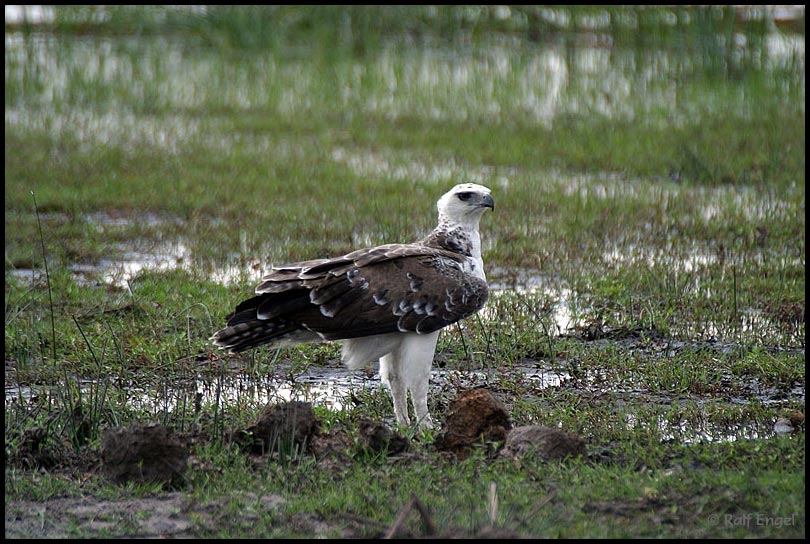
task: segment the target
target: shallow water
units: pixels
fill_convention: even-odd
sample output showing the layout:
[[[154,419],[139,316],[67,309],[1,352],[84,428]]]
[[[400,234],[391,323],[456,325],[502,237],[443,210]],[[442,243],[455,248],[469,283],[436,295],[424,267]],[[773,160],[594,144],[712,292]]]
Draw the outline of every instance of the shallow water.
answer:
[[[253,376],[230,375],[220,381],[200,378],[190,381],[183,387],[164,386],[152,389],[134,385],[122,390],[108,384],[86,380],[80,382],[81,394],[88,403],[99,396],[104,388],[107,402],[124,402],[128,408],[151,413],[156,420],[168,414],[184,414],[188,417],[202,410],[208,412],[216,405],[227,411],[247,410],[253,412],[267,405],[295,400],[307,402],[336,411],[351,410],[355,403],[362,403],[367,393],[376,393],[382,389],[378,372],[373,368],[355,371],[340,367],[323,367],[313,366],[293,378],[277,375],[257,379]],[[666,407],[679,403],[690,403],[695,406],[698,414],[711,409],[716,400],[666,395],[630,388],[623,384],[612,386],[594,377],[574,387],[586,398],[594,394],[600,397],[609,394],[615,395],[614,402],[619,424],[628,427],[657,425],[663,441],[675,440],[687,443],[732,441],[742,439],[768,438],[775,433],[785,432],[771,421],[721,424],[708,422],[702,415],[699,423],[685,420],[672,422],[661,414],[653,422],[636,416],[631,406],[648,406],[657,404]],[[454,391],[479,387],[495,388],[497,396],[509,403],[513,394],[499,386],[503,370],[485,369],[470,371],[433,369],[431,381],[431,397],[440,391],[455,397]],[[553,391],[572,378],[568,372],[535,366],[508,368],[509,381],[520,384],[522,402],[532,399],[541,403],[545,391]],[[5,384],[5,410],[28,405],[41,407],[43,402],[61,403],[56,390],[49,386],[19,387]],[[788,394],[752,383],[751,390],[760,392],[750,398],[735,397],[730,401],[740,407],[753,403],[779,406],[804,399],[804,388],[798,385]],[[387,422],[394,425],[392,413]]]
[[[804,37],[772,29],[763,37],[739,29],[728,44],[726,36],[705,36],[695,46],[707,49],[703,55],[678,47],[652,49],[628,46],[620,31],[589,15],[570,36],[564,29],[544,43],[518,46],[508,36],[477,47],[457,48],[452,51],[427,44],[384,44],[374,55],[362,59],[338,58],[325,67],[320,61],[281,54],[241,54],[235,59],[204,48],[190,48],[187,40],[161,36],[113,38],[16,31],[8,26],[5,35],[6,124],[77,139],[87,144],[150,145],[179,150],[189,139],[226,150],[234,143],[227,133],[213,130],[220,121],[193,115],[198,111],[269,111],[289,119],[340,112],[349,120],[354,116],[379,116],[390,121],[414,117],[435,120],[502,122],[517,119],[549,126],[567,115],[587,113],[618,119],[659,119],[668,126],[701,118],[701,109],[724,109],[744,116],[749,105],[744,97],[730,97],[724,88],[703,79],[732,69],[761,80],[775,95],[794,92],[797,83],[777,75],[794,72],[804,57]],[[417,175],[428,179],[452,173],[452,168],[424,171],[406,164],[391,167],[362,157],[362,169],[375,175],[382,165],[386,175]],[[567,17],[565,10],[546,9],[543,16],[558,23]],[[49,22],[50,7],[28,12],[37,21]],[[90,26],[103,21],[104,9],[86,12]],[[20,10],[6,8],[6,22],[18,21]],[[337,150],[335,159],[353,161],[352,156]],[[676,24],[692,24],[685,10]],[[683,106],[699,95],[692,108]],[[250,141],[261,146],[261,138]]]

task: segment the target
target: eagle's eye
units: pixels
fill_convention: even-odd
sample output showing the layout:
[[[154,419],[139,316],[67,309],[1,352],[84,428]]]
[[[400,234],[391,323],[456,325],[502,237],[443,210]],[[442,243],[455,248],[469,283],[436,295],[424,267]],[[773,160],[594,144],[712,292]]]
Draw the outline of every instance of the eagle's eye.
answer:
[[[472,196],[472,192],[462,192],[457,195],[458,197],[461,201],[465,201],[469,200]]]

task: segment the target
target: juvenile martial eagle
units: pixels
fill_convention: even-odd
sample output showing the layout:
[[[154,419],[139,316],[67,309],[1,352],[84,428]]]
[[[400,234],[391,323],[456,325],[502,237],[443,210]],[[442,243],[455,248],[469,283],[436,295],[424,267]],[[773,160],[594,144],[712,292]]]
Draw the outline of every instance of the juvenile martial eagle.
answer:
[[[300,262],[272,268],[255,290],[256,296],[242,302],[227,317],[227,326],[212,337],[216,344],[237,353],[264,344],[280,347],[306,342],[341,341],[343,362],[350,368],[357,369],[379,359],[381,380],[390,387],[397,423],[409,426],[407,397],[410,390],[417,422],[422,428],[432,426],[427,406],[427,392],[432,362],[440,329],[481,310],[489,295],[482,262],[479,222],[487,208],[495,210],[489,188],[475,184],[459,184],[438,199],[438,226],[426,237],[413,243],[384,245],[355,251],[340,257]]]

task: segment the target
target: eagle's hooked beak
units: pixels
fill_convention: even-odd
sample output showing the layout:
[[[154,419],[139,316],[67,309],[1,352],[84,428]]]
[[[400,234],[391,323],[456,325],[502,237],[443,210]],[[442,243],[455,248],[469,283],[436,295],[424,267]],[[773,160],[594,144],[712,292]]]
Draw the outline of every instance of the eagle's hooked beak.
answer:
[[[495,204],[493,198],[488,194],[484,195],[484,196],[480,205],[482,207],[487,207],[494,211]]]

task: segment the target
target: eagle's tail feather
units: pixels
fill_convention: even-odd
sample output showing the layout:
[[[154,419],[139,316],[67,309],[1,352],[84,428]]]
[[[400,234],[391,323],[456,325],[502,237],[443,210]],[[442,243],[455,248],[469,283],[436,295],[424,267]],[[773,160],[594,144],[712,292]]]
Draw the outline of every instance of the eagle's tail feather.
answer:
[[[273,315],[263,315],[263,307],[269,297],[265,295],[252,298],[240,304],[233,313],[228,316],[227,326],[214,334],[212,340],[219,346],[227,349],[233,353],[241,352],[265,344],[275,344],[280,347],[321,339],[316,333],[302,328],[300,324]],[[297,305],[296,301],[288,300],[281,305]]]

